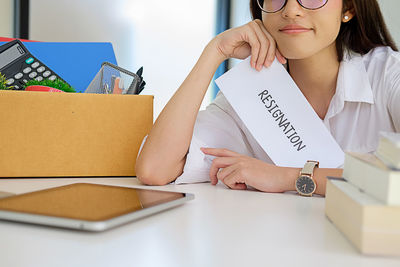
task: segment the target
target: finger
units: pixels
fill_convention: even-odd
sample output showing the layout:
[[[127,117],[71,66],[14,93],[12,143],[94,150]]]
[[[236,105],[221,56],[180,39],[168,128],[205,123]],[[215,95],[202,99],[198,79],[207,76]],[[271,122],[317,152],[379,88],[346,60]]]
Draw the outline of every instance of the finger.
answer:
[[[275,39],[272,36],[267,30],[261,20],[255,20],[259,26],[260,28],[260,29],[266,37],[268,41],[269,45],[268,46],[268,50],[267,54],[263,63],[264,66],[269,67],[275,59],[276,43]]]
[[[232,164],[219,170],[216,175],[218,179],[219,180],[223,182],[225,178],[235,171],[237,167],[236,164]]]
[[[275,58],[276,54],[276,43],[275,41],[271,36],[270,41],[270,45],[267,56],[267,60],[263,63],[268,67],[271,66]]]
[[[251,24],[256,34],[260,44],[260,48],[256,65],[256,69],[259,71],[261,70],[263,65],[267,58],[267,54],[269,50],[270,46],[270,41],[265,33],[262,29],[260,25],[260,23],[263,24],[258,20],[256,20]]]
[[[247,185],[246,185],[244,177],[241,176],[239,171],[237,170],[234,171],[234,172],[227,176],[224,180],[224,184],[228,186],[230,188],[238,190],[243,190],[247,189]]]
[[[275,39],[273,37],[267,30],[261,20],[256,20],[257,22],[260,26],[260,28],[267,38],[269,42],[269,47],[267,55],[265,62],[265,66],[269,66],[273,61],[275,59],[276,43]]]
[[[201,150],[204,154],[211,155],[217,157],[232,157],[241,156],[241,154],[235,152],[227,149],[215,148],[208,148],[202,147]]]
[[[221,168],[225,168],[236,163],[238,160],[238,158],[232,157],[223,157],[221,158],[215,158],[212,163],[209,174],[211,183],[214,185],[215,185],[218,183],[218,179],[217,175],[219,171]]]
[[[246,184],[237,183],[230,185],[224,184],[231,189],[236,190],[247,190],[247,186]]]
[[[276,54],[278,61],[282,64],[286,64],[287,62],[286,58],[282,55],[278,48],[276,50]]]
[[[256,68],[257,60],[258,62],[258,57],[261,46],[257,36],[252,26],[248,25],[253,22],[249,22],[251,23],[247,24],[249,30],[247,30],[244,37],[244,41],[245,41],[250,44],[251,50],[251,66],[254,68]]]

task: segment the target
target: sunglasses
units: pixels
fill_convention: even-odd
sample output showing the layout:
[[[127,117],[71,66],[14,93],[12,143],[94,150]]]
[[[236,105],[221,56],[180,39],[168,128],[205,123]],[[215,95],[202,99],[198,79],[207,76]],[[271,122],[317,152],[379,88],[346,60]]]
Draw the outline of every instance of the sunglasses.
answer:
[[[274,13],[279,11],[283,9],[286,5],[288,0],[257,0],[257,2],[262,11],[268,13]],[[327,4],[328,0],[296,0],[303,8],[311,10],[315,10],[321,8]]]

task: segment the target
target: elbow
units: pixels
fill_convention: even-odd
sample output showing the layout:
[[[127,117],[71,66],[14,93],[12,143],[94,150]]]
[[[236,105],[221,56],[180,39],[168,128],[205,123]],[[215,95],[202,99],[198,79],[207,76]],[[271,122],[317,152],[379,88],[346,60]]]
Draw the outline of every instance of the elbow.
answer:
[[[177,164],[178,163],[165,162],[167,161],[158,157],[147,157],[143,152],[139,154],[137,159],[135,168],[136,176],[141,183],[145,185],[156,186],[160,186],[168,184],[174,181],[177,177],[183,173],[184,160]]]
[[[143,175],[140,173],[138,173],[137,176],[138,179],[142,184],[150,186],[161,186],[166,185],[171,181],[168,181],[159,177],[151,175],[152,174],[147,175]]]
[[[145,185],[154,186],[160,186],[165,185],[173,181],[172,179],[166,179],[159,171],[158,172],[154,166],[143,166],[146,164],[137,163],[135,168],[136,174],[136,176],[141,183]]]

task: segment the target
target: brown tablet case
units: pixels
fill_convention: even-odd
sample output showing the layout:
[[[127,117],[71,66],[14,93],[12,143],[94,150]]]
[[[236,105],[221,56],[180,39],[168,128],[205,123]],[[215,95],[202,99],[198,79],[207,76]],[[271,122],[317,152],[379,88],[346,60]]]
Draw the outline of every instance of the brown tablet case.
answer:
[[[110,219],[114,217],[134,211],[139,210],[143,208],[138,194],[135,189],[121,187],[93,184],[78,183],[29,193],[6,198],[0,200],[0,210],[4,210],[18,212],[23,212],[35,214],[91,221],[100,221]]]

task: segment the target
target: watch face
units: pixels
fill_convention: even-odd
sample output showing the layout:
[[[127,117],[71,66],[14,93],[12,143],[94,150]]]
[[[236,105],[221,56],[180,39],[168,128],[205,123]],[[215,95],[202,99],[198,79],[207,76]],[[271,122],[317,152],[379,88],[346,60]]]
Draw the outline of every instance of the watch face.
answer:
[[[297,179],[296,183],[296,187],[299,192],[300,193],[306,195],[311,195],[315,190],[315,184],[313,180],[308,176],[301,176]]]

